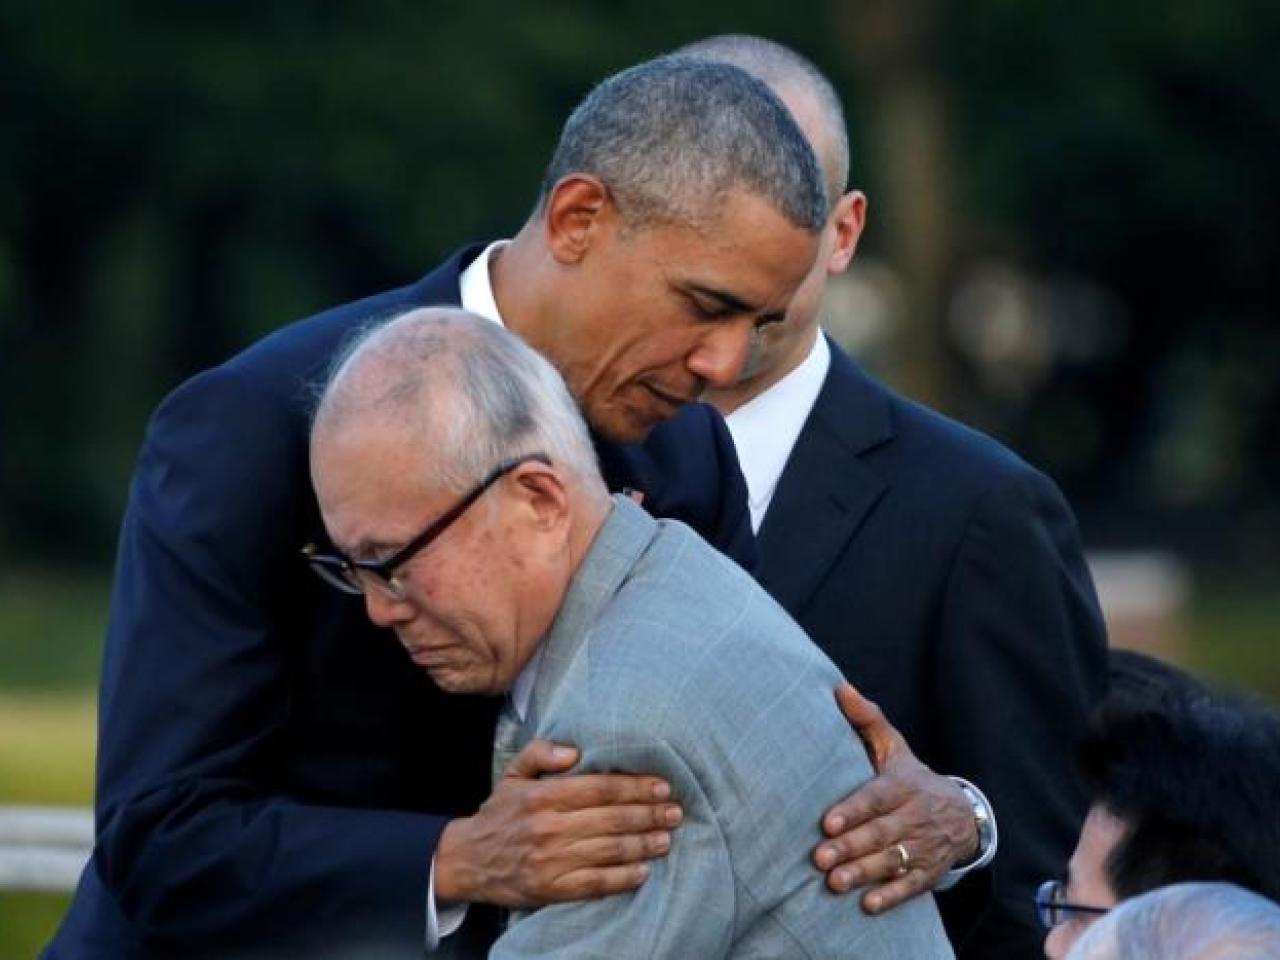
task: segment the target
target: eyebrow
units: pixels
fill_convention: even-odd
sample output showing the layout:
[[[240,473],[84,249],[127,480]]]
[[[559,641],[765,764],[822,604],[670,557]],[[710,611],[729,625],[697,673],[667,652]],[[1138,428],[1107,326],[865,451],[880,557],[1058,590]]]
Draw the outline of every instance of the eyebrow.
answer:
[[[740,298],[729,292],[706,287],[695,283],[685,285],[686,292],[709,298],[717,301],[724,307],[733,312],[753,314],[759,312],[762,308]]]

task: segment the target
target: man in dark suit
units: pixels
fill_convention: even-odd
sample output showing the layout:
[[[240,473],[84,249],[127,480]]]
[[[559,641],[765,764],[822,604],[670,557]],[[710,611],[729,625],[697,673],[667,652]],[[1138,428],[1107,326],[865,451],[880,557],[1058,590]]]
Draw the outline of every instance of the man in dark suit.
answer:
[[[369,627],[359,600],[338,595],[308,572],[299,549],[323,533],[307,471],[308,393],[357,330],[414,306],[452,302],[500,319],[555,362],[588,416],[608,482],[640,492],[651,511],[687,521],[728,553],[746,561],[750,543],[739,475],[723,424],[706,408],[688,405],[708,383],[732,382],[756,326],[778,321],[814,256],[826,202],[813,152],[781,103],[761,83],[732,67],[661,59],[614,76],[587,98],[567,123],[535,213],[510,245],[463,249],[415,284],[290,325],[177,389],[159,408],[148,430],[123,525],[102,678],[95,851],[49,957],[276,956],[418,955],[450,930],[440,878],[465,876],[477,902],[521,906],[632,889],[644,880],[644,861],[663,852],[678,815],[656,777],[536,777],[572,767],[575,753],[534,743],[487,799],[494,704],[489,698],[445,698],[386,633]],[[444,942],[457,946],[475,923]]]
[[[1071,512],[1052,482],[997,443],[885,389],[817,329],[824,282],[850,263],[865,219],[866,199],[860,191],[847,191],[848,142],[838,97],[816,68],[785,47],[755,38],[725,37],[697,43],[691,52],[744,67],[769,83],[793,111],[823,164],[832,204],[816,264],[794,297],[786,322],[761,332],[743,380],[708,396],[727,416],[746,477],[760,557],[756,576],[857,686],[879,704],[925,763],[979,784],[1000,817],[999,853],[989,871],[976,871],[938,899],[950,935],[961,957],[1037,957],[1040,936],[1029,903],[1038,877],[1062,862],[1084,817],[1084,796],[1070,769],[1070,748],[1106,683],[1105,635]],[[895,901],[933,883],[940,872],[925,805],[887,797],[885,806],[898,808],[881,822],[907,849],[914,869],[872,895]],[[864,830],[832,842],[833,855],[856,856],[882,846]],[[847,867],[831,877],[838,890],[865,878]],[[889,739],[889,750],[903,751],[902,741]]]

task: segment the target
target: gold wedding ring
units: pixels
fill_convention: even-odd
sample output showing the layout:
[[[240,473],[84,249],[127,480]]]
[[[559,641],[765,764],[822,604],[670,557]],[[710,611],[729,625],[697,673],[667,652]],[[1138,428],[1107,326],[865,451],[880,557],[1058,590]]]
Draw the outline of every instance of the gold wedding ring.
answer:
[[[909,872],[911,859],[910,854],[904,844],[899,842],[895,848],[900,860],[896,874],[899,877],[905,876]]]

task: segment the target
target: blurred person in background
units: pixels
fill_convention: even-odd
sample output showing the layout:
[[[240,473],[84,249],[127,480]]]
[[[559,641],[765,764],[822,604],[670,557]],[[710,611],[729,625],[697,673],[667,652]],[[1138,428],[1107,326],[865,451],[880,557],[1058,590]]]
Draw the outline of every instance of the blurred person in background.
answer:
[[[767,82],[793,112],[820,158],[830,202],[817,260],[793,299],[785,322],[758,331],[743,377],[730,386],[712,385],[707,398],[726,415],[745,475],[760,557],[757,577],[864,694],[876,701],[927,765],[966,778],[954,786],[923,778],[920,793],[964,792],[983,821],[984,792],[1000,817],[999,852],[988,871],[952,871],[952,851],[936,843],[929,809],[881,781],[877,800],[909,856],[910,869],[891,884],[865,895],[873,908],[938,884],[955,887],[938,901],[959,955],[978,958],[1039,956],[1042,934],[1028,905],[1039,880],[1065,860],[1084,814],[1085,798],[1070,765],[1070,752],[1106,682],[1105,631],[1072,514],[1053,482],[994,441],[892,392],[871,378],[819,328],[826,281],[849,267],[866,221],[867,199],[861,191],[848,189],[849,146],[841,102],[829,82],[807,59],[768,39],[731,35],[700,41],[680,51],[740,66]],[[866,829],[824,845],[819,857],[854,857],[878,846],[876,834]],[[996,853],[994,831],[984,824],[985,843],[970,851],[967,867],[985,866]],[[836,870],[832,886],[842,891],[867,880],[859,868]]]
[[[1280,822],[1276,806],[1280,791],[1280,715],[1265,705],[1220,694],[1200,694],[1193,685],[1175,682],[1159,695],[1150,690],[1114,693],[1103,706],[1079,747],[1078,758],[1092,803],[1069,863],[1065,880],[1044,882],[1035,900],[1042,923],[1048,930],[1043,953],[1052,960],[1062,960],[1089,925],[1124,900],[1169,884],[1196,881],[1221,881],[1235,884],[1275,900],[1280,899]]]
[[[1224,883],[1183,883],[1162,887],[1124,902],[1094,924],[1067,954],[1067,960],[1280,960],[1280,905],[1239,887]]]

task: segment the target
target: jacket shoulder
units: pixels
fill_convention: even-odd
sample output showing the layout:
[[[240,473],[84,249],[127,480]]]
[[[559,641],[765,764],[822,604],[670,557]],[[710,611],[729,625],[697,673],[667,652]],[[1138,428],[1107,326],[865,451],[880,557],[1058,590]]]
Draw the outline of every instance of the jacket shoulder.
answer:
[[[905,484],[929,488],[932,499],[971,499],[1008,486],[1052,484],[1046,476],[998,440],[906,396],[872,378],[839,348],[833,346],[832,367],[813,413],[814,427],[837,436],[870,417],[882,424],[883,442],[864,449],[864,462],[891,486]]]

